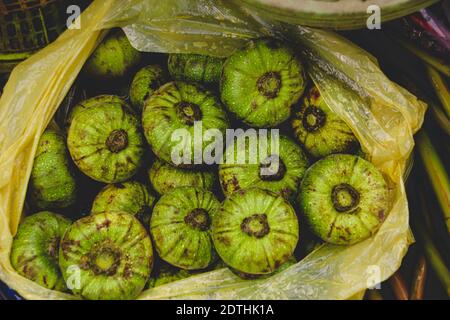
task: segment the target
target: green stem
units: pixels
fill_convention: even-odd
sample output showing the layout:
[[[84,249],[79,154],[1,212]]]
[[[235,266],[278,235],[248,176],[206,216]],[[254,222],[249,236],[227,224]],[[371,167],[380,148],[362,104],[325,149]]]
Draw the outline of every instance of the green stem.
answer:
[[[421,130],[417,136],[418,137],[417,142],[418,150],[423,163],[439,203],[446,222],[448,232],[450,233],[450,183],[448,175],[443,164],[440,159],[438,154],[425,131]]]
[[[414,275],[413,283],[411,287],[411,300],[423,300],[424,296],[425,283],[426,281],[427,267],[425,256],[421,255],[418,262]]]
[[[426,101],[429,106],[430,106],[431,112],[436,122],[445,133],[450,136],[450,121],[440,106],[432,102],[428,101]]]
[[[450,273],[443,260],[428,234],[424,228],[422,223],[419,221],[415,224],[415,228],[416,233],[420,239],[423,246],[426,257],[432,268],[436,274],[446,291],[448,296],[450,297]]]
[[[429,78],[438,97],[442,104],[442,105],[447,117],[450,118],[450,91],[445,81],[439,72],[435,69],[433,67],[427,66],[427,71]]]

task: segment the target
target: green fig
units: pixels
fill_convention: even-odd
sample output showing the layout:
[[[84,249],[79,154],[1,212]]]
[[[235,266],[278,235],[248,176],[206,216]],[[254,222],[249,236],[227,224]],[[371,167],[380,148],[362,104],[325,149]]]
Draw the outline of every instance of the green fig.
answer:
[[[203,153],[211,143],[194,132],[196,121],[200,125],[203,132],[213,129],[223,137],[228,126],[227,116],[219,100],[209,91],[203,89],[197,85],[184,82],[171,82],[164,85],[146,100],[142,117],[143,129],[148,142],[158,158],[172,164],[179,166],[191,166],[204,163],[203,159],[197,161],[195,150],[199,149]],[[174,161],[173,156],[179,157]]]
[[[77,104],[72,108],[66,121],[66,125],[67,131],[70,127],[71,123],[73,119],[76,115],[93,106],[99,105],[106,103],[106,104],[111,103],[115,103],[120,104],[126,107],[130,107],[126,103],[121,97],[114,95],[108,95],[100,95],[93,97],[87,99],[82,101]]]
[[[245,123],[254,127],[274,127],[287,120],[290,115],[292,106],[296,103],[304,91],[306,82],[304,68],[291,49],[277,40],[269,39],[261,39],[254,41],[250,41],[246,47],[233,53],[224,63],[220,85],[221,99],[229,111]]]
[[[144,151],[144,140],[140,130],[139,121],[135,114],[130,111],[130,108],[118,102],[109,102],[95,105],[85,109],[74,117],[70,126],[68,136],[68,146],[72,159],[80,170],[88,176],[97,181],[108,183],[122,182],[131,178],[138,170],[142,166]]]
[[[308,169],[302,182],[298,202],[302,211],[307,219],[313,232],[323,240],[330,243],[341,245],[350,245],[361,241],[373,235],[378,229],[386,217],[389,210],[388,187],[381,172],[371,163],[359,157],[353,155],[338,154],[328,156],[318,161]]]
[[[140,52],[132,47],[125,34],[120,30],[115,30],[108,35],[99,45],[91,55],[84,66],[84,68],[89,77],[94,79],[108,82],[108,83],[126,76],[140,63],[142,56]]]
[[[352,153],[357,151],[359,146],[359,142],[348,125],[335,114],[328,106],[323,99],[317,87],[313,86],[304,97],[301,102],[294,109],[292,124],[295,136],[309,154],[317,158],[321,158],[334,153]]]
[[[128,181],[126,182],[106,185],[99,193],[94,200],[91,211],[92,214],[96,214],[108,212],[126,212],[136,217],[146,226],[149,224],[151,211],[155,201],[155,197],[149,193],[148,188],[142,183],[135,181]]]
[[[293,208],[285,198],[267,190],[256,188],[250,188],[237,191],[230,195],[222,204],[218,212],[213,216],[212,225],[212,234],[215,247],[221,259],[230,267],[240,272],[248,274],[268,274],[272,273],[287,261],[293,254],[299,238],[299,227],[297,217]]]
[[[153,253],[150,238],[147,232],[138,220],[128,213],[104,213],[85,217],[77,221],[69,227],[61,241],[59,256],[59,261],[62,272],[69,288],[76,295],[88,300],[123,300],[136,298],[144,288],[151,272],[153,260]]]
[[[67,291],[67,287],[60,270],[58,263],[58,255],[60,240],[66,230],[70,226],[71,221],[60,215],[47,211],[43,211],[27,217],[23,221],[19,226],[18,231],[14,238],[11,250],[11,263],[14,269],[21,275],[33,281],[46,288],[59,291]]]
[[[150,224],[150,230],[157,252],[162,259],[174,266],[188,270],[203,269],[209,266],[215,258],[215,254],[213,244],[211,239],[210,224],[213,217],[220,205],[219,201],[215,198],[214,194],[208,191],[192,187],[181,187],[173,190],[163,195],[156,204],[153,211]]]
[[[191,170],[173,166],[163,161],[156,159],[152,165],[148,172],[150,181],[154,190],[158,192],[161,195],[166,193],[175,188],[180,187],[189,186],[201,188],[207,190],[212,190],[213,187],[216,180],[216,176],[214,172],[205,170]]]
[[[168,60],[168,68],[171,75],[175,80],[191,81],[203,83],[205,84],[218,83],[220,79],[224,58],[221,58],[197,54],[170,54]]]
[[[64,135],[53,129],[46,129],[40,139],[36,152],[30,179],[30,190],[31,198],[36,207],[42,210],[51,209],[65,208],[73,204],[76,200],[77,186],[75,178],[69,163],[69,157]]]
[[[166,82],[167,82],[168,78],[163,68],[159,65],[153,64],[154,65],[149,65],[143,68],[137,72],[132,81],[130,89],[130,97],[131,103],[133,107],[137,112],[141,113],[144,105],[145,100],[156,90]]]
[[[301,180],[309,164],[306,156],[300,147],[290,139],[284,136],[277,136],[278,142],[272,146],[270,135],[267,142],[264,159],[261,158],[260,149],[255,150],[256,154],[255,163],[252,163],[251,150],[249,146],[249,139],[246,139],[245,149],[239,149],[236,143],[227,148],[225,155],[234,159],[233,163],[227,164],[227,160],[219,166],[219,179],[223,192],[227,196],[238,190],[250,187],[257,187],[269,190],[281,195],[289,200],[294,200],[298,192]],[[238,163],[240,157],[246,159],[245,163]],[[261,139],[258,135],[258,147],[261,148]],[[275,145],[277,150],[271,150]],[[275,168],[276,161],[276,169],[271,169],[271,165]]]

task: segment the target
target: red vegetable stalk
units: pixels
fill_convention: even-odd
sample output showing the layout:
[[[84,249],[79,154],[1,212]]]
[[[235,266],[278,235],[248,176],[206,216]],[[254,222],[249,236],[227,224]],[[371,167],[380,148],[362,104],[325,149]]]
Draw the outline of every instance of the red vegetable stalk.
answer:
[[[397,299],[398,300],[407,300],[409,299],[408,295],[408,291],[405,284],[404,280],[400,272],[398,270],[390,279],[390,283]]]
[[[416,269],[412,286],[411,291],[411,300],[423,300],[424,296],[424,292],[426,280],[427,270],[427,265],[426,260],[424,255],[421,255],[419,259],[418,264]]]

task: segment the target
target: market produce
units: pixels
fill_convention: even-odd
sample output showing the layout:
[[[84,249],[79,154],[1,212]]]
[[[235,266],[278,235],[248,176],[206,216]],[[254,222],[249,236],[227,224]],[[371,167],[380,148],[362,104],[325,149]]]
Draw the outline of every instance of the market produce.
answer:
[[[131,215],[126,213],[104,213],[84,217],[70,226],[61,241],[59,257],[59,263],[64,277],[73,293],[86,299],[95,300],[122,300],[136,298],[143,289],[149,277],[152,268],[153,258],[152,244],[146,231],[139,221]],[[71,284],[73,268],[77,268],[79,278]]]
[[[108,212],[126,212],[138,218],[144,225],[148,225],[150,220],[151,210],[155,201],[155,197],[149,193],[147,186],[137,181],[127,181],[127,182],[111,184],[105,186],[96,197],[92,206],[91,213],[96,214]]]
[[[75,116],[87,109],[91,108],[92,106],[103,105],[107,106],[111,103],[123,105],[125,107],[129,108],[128,104],[120,97],[116,95],[108,95],[100,95],[89,98],[80,102],[71,108],[70,112],[66,120],[66,129],[68,130]]]
[[[224,201],[212,220],[212,235],[217,253],[226,264],[235,270],[249,274],[268,274],[273,272],[287,261],[292,255],[297,244],[299,233],[299,227],[296,214],[292,206],[283,197],[266,190],[255,188],[251,188],[237,191]]]
[[[207,267],[215,260],[215,252],[211,237],[210,225],[220,205],[214,194],[208,191],[192,187],[181,187],[173,190],[163,195],[156,204],[153,210],[150,225],[150,230],[157,252],[162,259],[172,265],[180,268],[189,270],[202,269]]]
[[[42,210],[49,209],[65,208],[73,204],[76,200],[77,186],[73,171],[69,163],[69,157],[64,136],[56,130],[52,129],[46,129],[40,139],[36,152],[30,179],[30,192],[31,198],[36,207]]]
[[[115,30],[109,34],[90,56],[84,67],[86,74],[91,78],[111,83],[122,78],[128,74],[140,63],[142,56],[141,52],[133,48],[129,42],[125,34],[120,30]]]
[[[294,113],[292,121],[295,137],[312,156],[319,158],[335,153],[352,153],[358,150],[359,144],[357,139],[348,125],[337,115],[330,109],[315,86],[312,86],[307,93],[294,108]]]
[[[142,125],[147,140],[157,157],[167,162],[181,166],[190,166],[203,163],[203,159],[195,159],[195,150],[199,148],[202,152],[212,142],[195,135],[195,122],[198,122],[204,132],[210,129],[216,129],[223,135],[229,126],[227,116],[220,102],[212,92],[205,90],[198,85],[185,82],[171,82],[162,86],[151,96],[146,100],[142,117]],[[180,159],[175,164],[173,159],[174,155]]]
[[[217,83],[219,82],[222,70],[222,66],[224,62],[223,58],[209,56],[196,54],[170,54],[168,60],[168,68],[171,75],[175,80],[192,81],[206,84]]]
[[[410,281],[399,267],[411,243],[411,229],[422,248],[412,247],[416,259],[424,254],[431,269],[431,283],[439,279],[448,290],[448,226],[445,222],[445,190],[436,176],[445,176],[446,157],[439,158],[440,152],[450,150],[440,135],[446,130],[448,93],[446,56],[437,57],[422,47],[421,56],[432,68],[417,60],[410,72],[399,72],[374,53],[357,47],[354,34],[369,34],[362,31],[336,33],[332,31],[306,27],[303,23],[292,25],[280,18],[279,4],[269,4],[275,12],[260,11],[263,5],[248,6],[251,0],[229,6],[223,0],[206,4],[201,0],[193,0],[186,6],[172,0],[157,8],[141,0],[124,3],[118,1],[93,2],[83,21],[83,33],[71,31],[15,70],[0,102],[0,157],[3,170],[0,179],[0,226],[6,226],[0,251],[0,280],[25,299],[333,299],[347,298],[368,286],[373,265],[380,268],[391,292],[380,291],[383,299],[395,295],[402,298],[424,297],[424,280]],[[23,216],[35,210],[29,178],[39,135],[50,122],[49,128],[60,126],[68,137],[66,143],[78,189],[76,201],[62,211],[76,220],[63,235],[58,254],[61,283],[74,295],[49,290],[21,276],[10,265],[12,241]],[[424,190],[436,190],[418,197],[430,210],[421,209],[425,237],[408,223],[416,223],[406,182]],[[427,93],[425,98],[399,79],[418,71],[420,82],[411,81]],[[260,134],[256,141],[249,139],[236,148],[229,144],[242,135]],[[411,181],[412,162],[424,172],[417,180]],[[412,158],[415,137],[422,145],[420,157]],[[423,120],[426,107],[427,102],[438,117]],[[248,163],[226,163],[241,156],[257,159]],[[403,65],[409,53],[393,57],[394,65]],[[138,51],[134,50],[121,31],[106,28],[121,26]],[[314,11],[341,4],[347,0],[309,8]],[[420,24],[434,24],[435,14],[428,22],[426,9]],[[424,122],[430,142],[418,132]],[[441,161],[425,161],[431,142],[431,157]],[[439,24],[431,37],[441,37]],[[392,48],[384,45],[379,50],[390,53]],[[391,30],[383,27],[381,33],[391,36]],[[307,9],[302,3],[287,7]],[[345,4],[341,14],[352,12]],[[261,134],[269,138],[265,146]],[[447,43],[435,39],[443,48]]]
[[[60,215],[47,211],[43,211],[25,218],[20,225],[12,245],[10,258],[12,266],[21,275],[49,289],[63,291],[67,290],[66,284],[62,276],[58,263],[58,253],[60,240],[64,233],[71,223],[71,221]]]
[[[138,113],[142,112],[145,100],[156,90],[166,82],[168,81],[168,77],[164,69],[159,65],[155,64],[151,64],[143,68],[137,72],[132,81],[130,88],[130,94],[129,94],[132,106]]]
[[[150,182],[151,182],[153,189],[161,195],[166,193],[175,188],[179,187],[190,186],[200,188],[211,191],[217,179],[216,174],[210,170],[200,170],[184,169],[179,167],[175,167],[159,159],[155,159],[155,161],[150,168],[148,172]]]
[[[291,113],[291,109],[303,93],[306,83],[304,68],[293,52],[287,45],[272,39],[261,39],[250,42],[245,48],[234,53],[224,63],[220,85],[221,99],[229,111],[246,124],[256,127],[274,127],[287,120]]]
[[[233,158],[232,163],[228,164],[226,159],[219,167],[219,178],[224,194],[228,196],[237,190],[244,189],[252,186],[269,190],[281,195],[289,200],[294,200],[298,192],[301,180],[308,166],[308,160],[301,147],[285,136],[279,136],[278,146],[272,145],[270,135],[266,145],[266,156],[262,160],[259,149],[256,154],[255,164],[252,161],[250,145],[249,139],[246,139],[245,149],[239,149],[237,143],[228,147],[224,156]],[[239,158],[246,159],[245,163],[238,163]],[[261,149],[261,141],[258,141],[258,145]],[[262,138],[258,136],[258,140]],[[271,150],[277,148],[278,150]]]
[[[72,159],[81,171],[93,179],[101,182],[110,183],[122,182],[131,178],[141,166],[143,160],[144,148],[144,140],[140,128],[138,118],[131,112],[129,108],[118,102],[109,102],[95,105],[82,111],[73,118],[68,135],[68,146]]]
[[[337,154],[321,159],[307,170],[301,185],[298,201],[301,210],[307,219],[312,231],[323,240],[334,244],[347,245],[356,243],[369,237],[377,231],[389,211],[388,188],[383,176],[373,164],[361,158],[351,155]]]

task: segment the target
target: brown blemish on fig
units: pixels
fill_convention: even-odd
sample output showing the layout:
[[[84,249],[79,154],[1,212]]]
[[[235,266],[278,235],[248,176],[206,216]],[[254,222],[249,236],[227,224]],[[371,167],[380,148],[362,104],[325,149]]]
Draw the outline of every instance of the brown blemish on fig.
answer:
[[[100,224],[96,224],[97,231],[98,230],[100,230],[104,228],[109,228],[109,227],[111,223],[112,222],[108,219],[106,219]]]

